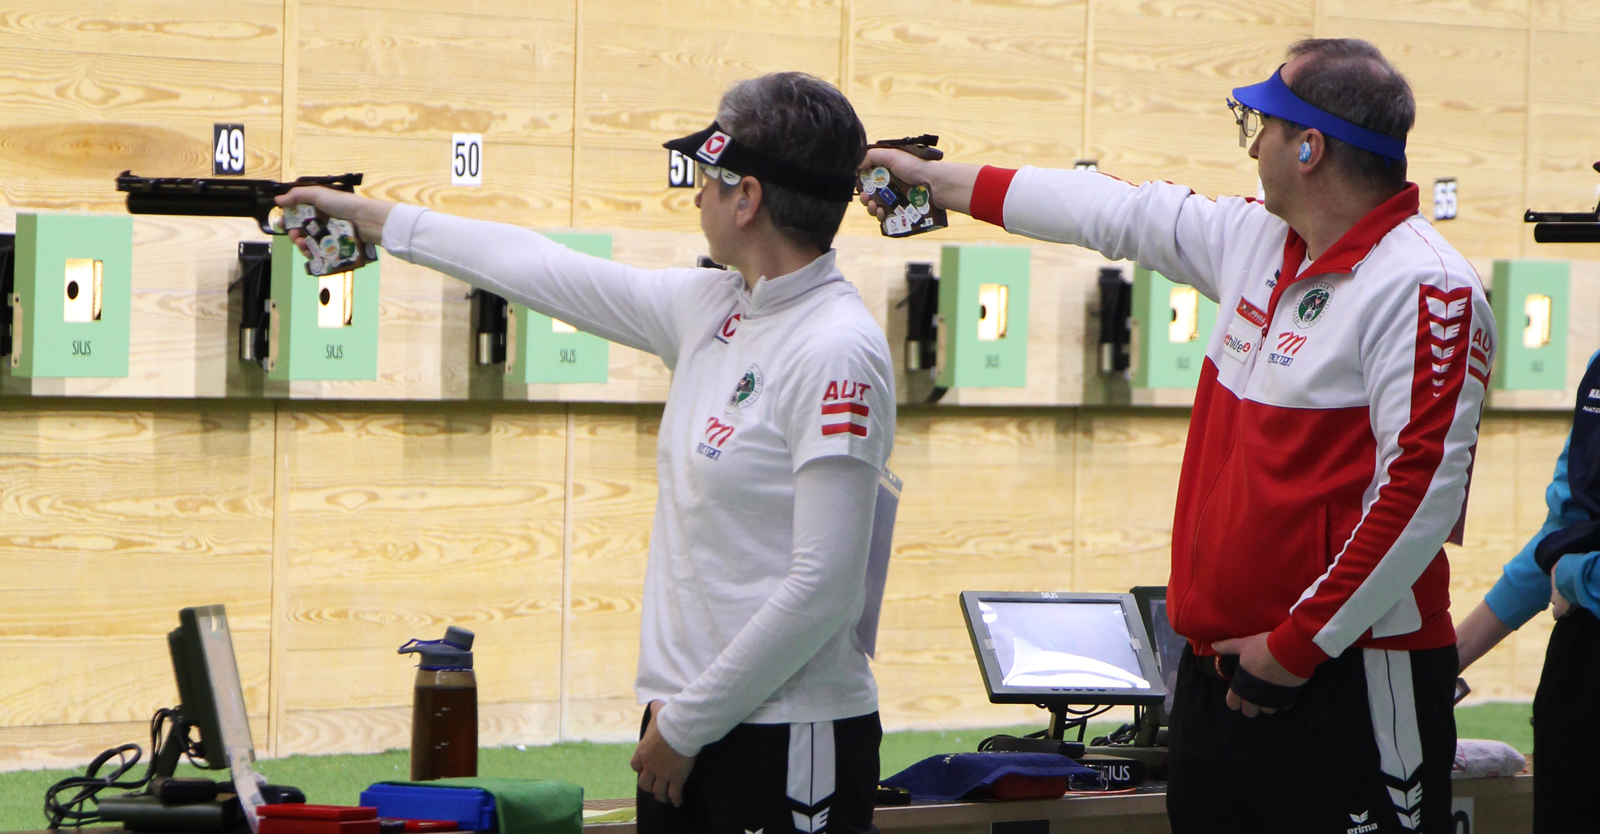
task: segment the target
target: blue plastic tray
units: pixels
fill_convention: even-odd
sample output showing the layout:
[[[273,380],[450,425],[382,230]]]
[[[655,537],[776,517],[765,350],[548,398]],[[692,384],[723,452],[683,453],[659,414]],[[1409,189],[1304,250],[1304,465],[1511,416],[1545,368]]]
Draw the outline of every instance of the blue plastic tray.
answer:
[[[418,819],[455,821],[462,831],[493,831],[497,829],[494,797],[483,789],[458,787],[427,787],[378,783],[371,786],[360,794],[360,805],[378,808],[378,817],[394,819]]]

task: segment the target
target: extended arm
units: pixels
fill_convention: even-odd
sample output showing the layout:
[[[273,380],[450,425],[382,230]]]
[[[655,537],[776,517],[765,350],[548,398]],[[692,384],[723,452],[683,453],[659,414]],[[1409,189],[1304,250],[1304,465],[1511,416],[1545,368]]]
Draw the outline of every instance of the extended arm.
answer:
[[[934,203],[1000,226],[1017,235],[1092,248],[1110,259],[1130,259],[1173,280],[1193,285],[1211,299],[1219,297],[1225,237],[1238,230],[1270,228],[1280,234],[1287,226],[1259,206],[1241,198],[1207,199],[1182,186],[1153,181],[1137,186],[1097,172],[1026,167],[1019,170],[920,159],[902,151],[876,149],[868,153],[864,166],[885,165],[905,182],[928,182]],[[875,202],[862,198],[871,211],[882,212]]]
[[[674,366],[684,318],[694,308],[695,294],[707,285],[695,269],[643,270],[575,252],[535,232],[512,225],[461,218],[408,205],[385,202],[321,188],[298,188],[278,199],[281,204],[314,203],[324,214],[353,221],[362,240],[379,244],[396,257],[441,272],[618,343],[661,355],[669,366]]]

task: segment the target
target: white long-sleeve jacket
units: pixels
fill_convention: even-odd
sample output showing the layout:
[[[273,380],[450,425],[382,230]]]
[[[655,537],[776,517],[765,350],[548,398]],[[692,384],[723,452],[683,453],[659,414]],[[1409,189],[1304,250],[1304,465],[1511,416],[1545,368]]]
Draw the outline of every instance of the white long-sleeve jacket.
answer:
[[[828,253],[795,273],[759,281],[752,291],[739,273],[714,269],[644,270],[574,252],[528,229],[449,216],[403,205],[394,208],[383,229],[384,248],[399,258],[425,265],[611,340],[659,355],[674,372],[657,444],[658,495],[646,569],[636,689],[640,702],[668,701],[657,727],[676,751],[691,756],[739,723],[802,723],[853,717],[876,711],[876,686],[853,629],[864,604],[867,557],[879,471],[887,462],[895,432],[894,377],[883,332]]]

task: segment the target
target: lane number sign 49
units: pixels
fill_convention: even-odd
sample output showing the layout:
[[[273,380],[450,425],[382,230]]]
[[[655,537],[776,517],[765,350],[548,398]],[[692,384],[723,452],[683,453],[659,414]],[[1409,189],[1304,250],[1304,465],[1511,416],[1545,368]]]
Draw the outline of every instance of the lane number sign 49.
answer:
[[[213,176],[243,175],[245,171],[245,149],[244,128],[242,124],[214,123],[213,128]]]

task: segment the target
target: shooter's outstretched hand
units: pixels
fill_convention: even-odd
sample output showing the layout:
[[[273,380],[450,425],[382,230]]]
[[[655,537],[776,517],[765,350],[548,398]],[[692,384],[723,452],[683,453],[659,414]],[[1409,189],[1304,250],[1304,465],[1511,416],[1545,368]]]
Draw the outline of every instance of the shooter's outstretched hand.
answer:
[[[980,165],[924,160],[908,152],[889,148],[868,149],[860,170],[868,171],[877,166],[886,167],[897,179],[909,183],[925,183],[929,186],[931,201],[935,207],[970,214],[970,204],[973,186],[981,169]],[[863,194],[859,200],[872,213],[881,219],[886,211],[882,205]]]
[[[358,195],[318,186],[295,188],[276,198],[276,202],[280,207],[302,204],[311,204],[321,213],[331,218],[347,220],[355,225],[360,241],[381,246],[383,226],[395,203],[363,197]],[[298,230],[290,230],[290,238],[310,257],[311,253],[306,251],[305,236]]]

